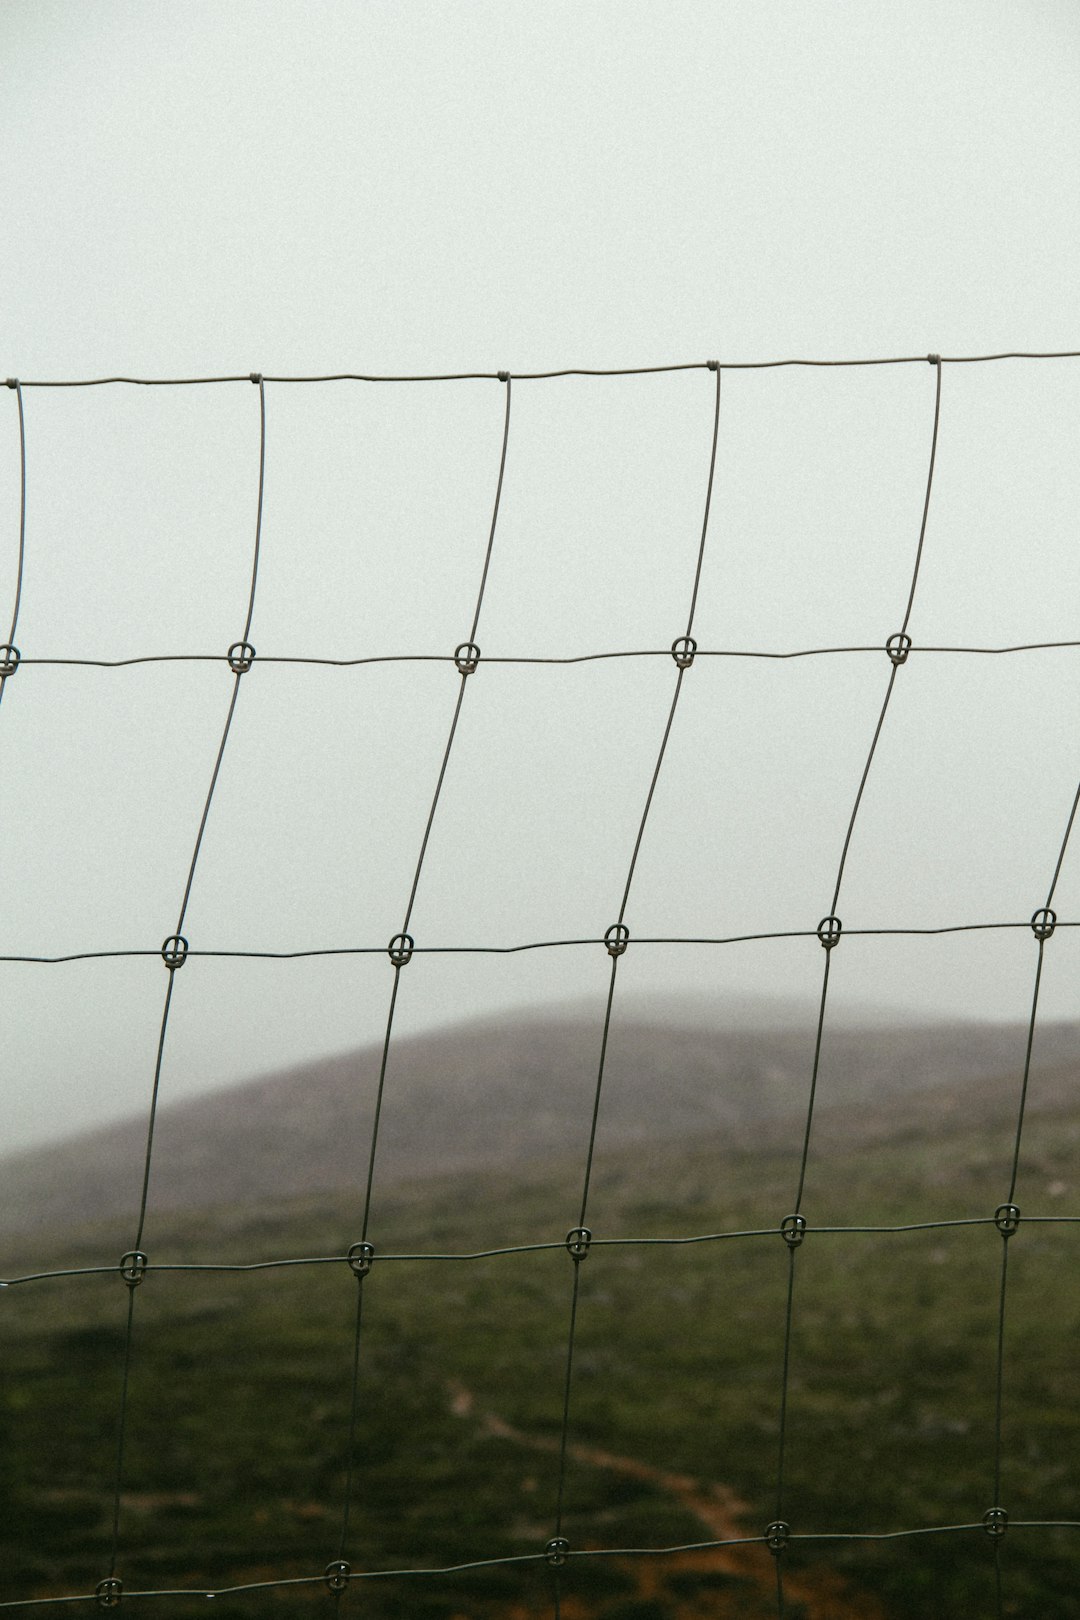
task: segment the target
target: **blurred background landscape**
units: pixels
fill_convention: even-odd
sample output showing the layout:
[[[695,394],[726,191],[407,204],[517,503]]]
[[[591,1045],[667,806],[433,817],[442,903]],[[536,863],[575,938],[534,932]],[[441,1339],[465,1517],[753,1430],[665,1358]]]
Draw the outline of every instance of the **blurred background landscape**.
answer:
[[[892,1018],[873,1012],[827,1030],[805,1205],[810,1230],[799,1256],[789,1407],[788,1513],[798,1533],[865,1532],[960,1523],[980,1528],[907,1540],[794,1544],[786,1556],[788,1613],[810,1620],[914,1620],[931,1612],[988,1612],[993,1602],[993,1549],[979,1523],[991,1500],[999,1238],[991,1217],[1006,1194],[1027,1027]],[[392,1047],[373,1209],[376,1260],[367,1282],[351,1552],[354,1569],[407,1569],[539,1553],[552,1533],[572,1264],[561,1241],[576,1221],[600,1035],[597,1011],[579,1003],[457,1026]],[[573,1548],[656,1547],[760,1535],[773,1512],[787,1252],[777,1228],[791,1205],[806,1106],[813,1007],[768,998],[624,1006],[609,1047],[589,1221],[595,1238],[582,1270],[565,1526]],[[358,1233],[379,1049],[265,1077],[161,1113],[146,1245],[152,1267],[138,1294],[122,1509],[123,1576],[128,1590],[229,1585],[317,1573],[337,1551],[346,1459],[355,1281],[343,1257]],[[92,1590],[107,1561],[126,1288],[116,1273],[21,1283],[4,1291],[2,1598]],[[1046,1023],[1036,1041],[1007,1318],[1003,1487],[1014,1520],[1068,1518],[1080,1484],[1073,1385],[1080,1302],[1070,1226],[1032,1220],[1076,1211],[1078,1024]],[[1,1210],[6,1278],[63,1266],[114,1265],[130,1238],[141,1119],[5,1161]],[[563,1614],[609,1620],[774,1615],[773,1560],[762,1544],[659,1556],[572,1558],[561,1574]],[[552,1572],[542,1563],[367,1583],[347,1599],[373,1616],[517,1616],[550,1614]],[[1076,1615],[1071,1531],[1015,1530],[1003,1546],[1009,1614]],[[319,1584],[217,1600],[219,1614],[286,1613],[329,1599]],[[154,1265],[307,1258],[339,1256],[332,1263],[240,1273],[154,1271]],[[905,1233],[828,1233],[815,1228],[946,1220],[981,1223]],[[553,1247],[485,1259],[391,1258],[472,1253],[518,1243]],[[611,1243],[750,1231],[759,1234],[671,1246]],[[171,1600],[174,1612],[200,1614],[205,1600]]]

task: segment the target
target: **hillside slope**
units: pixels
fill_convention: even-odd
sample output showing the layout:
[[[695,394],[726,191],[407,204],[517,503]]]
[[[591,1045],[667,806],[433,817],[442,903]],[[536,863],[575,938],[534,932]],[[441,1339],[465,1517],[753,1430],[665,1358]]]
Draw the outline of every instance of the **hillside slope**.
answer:
[[[127,1593],[165,1589],[174,1620],[205,1615],[209,1588],[219,1620],[326,1612],[321,1572],[337,1547],[348,1466],[356,1488],[347,1556],[368,1578],[347,1612],[383,1620],[551,1620],[553,1575],[540,1554],[554,1529],[570,1297],[578,1275],[560,1241],[581,1196],[580,1144],[575,1135],[559,1158],[401,1183],[380,1193],[372,1231],[377,1256],[365,1285],[355,1446],[348,1445],[357,1284],[342,1261],[259,1270],[170,1269],[211,1243],[214,1260],[248,1265],[256,1245],[269,1256],[342,1254],[341,1203],[333,1196],[163,1213],[150,1235],[151,1270],[136,1297],[118,1563]],[[788,1615],[806,1620],[958,1620],[995,1615],[1077,1620],[1080,1424],[1075,1381],[1080,1298],[1075,1252],[1078,1146],[1074,1069],[1036,1075],[1017,1191],[1024,1218],[1009,1245],[999,1498],[994,1490],[995,1376],[1002,1242],[991,1217],[1008,1186],[1018,1077],[1015,1072],[908,1093],[902,1066],[896,1098],[822,1111],[811,1154],[807,1240],[798,1250],[787,1415]],[[561,1576],[565,1620],[776,1620],[775,1566],[759,1537],[776,1510],[777,1440],[790,1256],[774,1223],[791,1204],[802,1125],[792,1118],[733,1152],[728,1130],[607,1152],[588,1210],[598,1238],[580,1272],[564,1527],[575,1553]],[[98,1229],[28,1237],[43,1264],[110,1268],[8,1287],[0,1317],[0,1602],[91,1593],[110,1557],[115,1439],[129,1299]],[[1011,1514],[995,1604],[995,1550],[980,1521],[995,1499]],[[483,1234],[513,1245],[555,1239],[553,1246],[461,1260]],[[906,1230],[838,1232],[862,1216]],[[222,1587],[277,1580],[303,1583],[226,1595]],[[625,1556],[610,1549],[678,1547],[697,1551]],[[731,1534],[750,1539],[732,1548],[698,1545]],[[646,1239],[643,1245],[603,1242],[613,1231]],[[955,1528],[893,1539],[893,1531]]]
[[[462,1171],[535,1162],[573,1152],[587,1133],[599,1054],[600,1016],[562,1008],[467,1024],[392,1043],[380,1130],[378,1176],[384,1185]],[[151,1199],[152,1211],[257,1205],[364,1186],[381,1052],[374,1047],[284,1070],[175,1105],[163,1096],[155,1136]],[[666,1021],[650,1006],[647,1020],[622,1013],[614,1022],[608,1049],[599,1140],[603,1152],[638,1144],[643,1152],[703,1133],[742,1150],[763,1141],[774,1128],[797,1123],[805,1111],[814,1038],[813,1011],[766,1004],[717,1011],[712,1023],[675,1003]],[[819,1103],[822,1125],[845,1133],[872,1126],[874,1136],[910,1128],[908,1100],[938,1089],[985,1109],[988,1085],[999,1080],[1003,1100],[1016,1094],[1027,1034],[1022,1025],[829,1026],[823,1048]],[[146,1133],[144,1115],[8,1159],[0,1177],[0,1229],[15,1233],[130,1215],[138,1200]],[[1080,1024],[1040,1026],[1035,1049],[1032,1107],[1060,1097],[1080,1047]]]

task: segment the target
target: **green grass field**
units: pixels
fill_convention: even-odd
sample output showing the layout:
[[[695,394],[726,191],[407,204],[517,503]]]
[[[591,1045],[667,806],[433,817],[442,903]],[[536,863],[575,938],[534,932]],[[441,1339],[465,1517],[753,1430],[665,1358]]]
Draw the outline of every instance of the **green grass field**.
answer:
[[[667,1546],[716,1539],[718,1524],[757,1537],[775,1512],[779,1393],[788,1251],[774,1227],[791,1202],[794,1161],[788,1146],[731,1156],[716,1142],[607,1158],[599,1169],[588,1216],[596,1239],[773,1228],[767,1235],[676,1246],[595,1243],[582,1265],[564,1529],[574,1551]],[[797,1254],[784,1511],[794,1533],[873,1532],[978,1522],[992,1504],[997,1307],[1003,1240],[991,1224],[899,1234],[829,1234],[812,1229],[861,1218],[879,1223],[991,1216],[1007,1190],[1007,1117],[955,1120],[933,1136],[812,1154],[805,1211],[811,1230]],[[554,1527],[562,1390],[573,1264],[564,1249],[454,1262],[386,1259],[387,1253],[454,1253],[478,1244],[559,1242],[574,1222],[581,1168],[577,1158],[512,1178],[488,1175],[379,1191],[371,1234],[378,1254],[365,1284],[355,1493],[347,1553],[355,1571],[431,1567],[541,1552]],[[137,1293],[118,1568],[127,1589],[218,1586],[319,1573],[339,1549],[357,1282],[342,1262],[243,1274],[150,1272]],[[116,1275],[26,1283],[2,1293],[0,1600],[91,1591],[107,1569],[127,1288]],[[1078,1128],[1071,1116],[1043,1114],[1029,1121],[1017,1199],[1026,1217],[1010,1242],[1001,1495],[1012,1520],[1080,1520],[1079,1226],[1029,1221],[1076,1208]],[[785,1556],[789,1620],[995,1616],[994,1543],[979,1529],[893,1541],[793,1542]],[[757,1545],[734,1553],[571,1558],[559,1576],[565,1620],[660,1620],[777,1614],[772,1557]],[[151,1262],[345,1253],[359,1200],[328,1198],[241,1216],[215,1210],[147,1229]],[[373,1620],[551,1615],[553,1571],[540,1560],[458,1574],[358,1581],[343,1602]],[[1000,1548],[1005,1614],[1043,1620],[1080,1616],[1080,1530],[1010,1529]],[[335,1602],[319,1584],[213,1599],[216,1616],[282,1615]],[[115,1259],[89,1230],[11,1257],[7,1276],[39,1262],[93,1264]],[[129,1610],[179,1617],[208,1613],[207,1598],[124,1599]]]

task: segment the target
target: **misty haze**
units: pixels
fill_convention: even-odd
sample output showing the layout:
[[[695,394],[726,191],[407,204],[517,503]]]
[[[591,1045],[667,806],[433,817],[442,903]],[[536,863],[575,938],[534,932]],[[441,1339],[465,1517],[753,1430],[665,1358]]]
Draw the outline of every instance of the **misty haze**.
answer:
[[[851,0],[545,0],[539,3],[297,0],[8,0],[0,10],[0,1123],[0,1609],[253,1620],[325,1612],[397,1620],[1080,1620],[1079,1292],[1074,1247],[1080,1224],[1080,680],[1080,355],[1077,338],[1080,15],[1068,0],[860,7]]]

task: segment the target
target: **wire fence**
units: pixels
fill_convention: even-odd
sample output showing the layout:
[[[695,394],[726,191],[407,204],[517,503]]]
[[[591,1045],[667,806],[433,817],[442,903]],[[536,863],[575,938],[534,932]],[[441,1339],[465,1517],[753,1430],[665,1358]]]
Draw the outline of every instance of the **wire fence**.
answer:
[[[935,927],[844,928],[840,917],[846,862],[876,751],[908,661],[935,655],[998,656],[1080,646],[1080,639],[997,646],[917,646],[909,633],[932,506],[944,373],[949,366],[1020,360],[1076,360],[1080,350],[1051,354],[933,355],[839,361],[692,362],[684,366],[374,378],[351,373],[304,377],[101,378],[66,381],[8,379],[17,410],[20,490],[16,587],[7,641],[0,649],[0,702],[23,665],[119,667],[160,662],[226,662],[234,679],[171,933],[160,947],[0,955],[2,963],[50,963],[160,956],[165,970],[163,1002],[152,1072],[139,1194],[125,1253],[94,1264],[31,1271],[2,1280],[4,1290],[84,1276],[120,1276],[126,1295],[107,1564],[93,1589],[56,1596],[13,1598],[0,1605],[13,1610],[77,1603],[113,1607],[131,1598],[213,1597],[323,1585],[340,1600],[349,1588],[390,1579],[412,1581],[511,1564],[549,1569],[551,1611],[560,1620],[568,1565],[593,1559],[667,1559],[674,1554],[735,1546],[764,1547],[774,1556],[777,1616],[789,1613],[786,1571],[792,1547],[942,1537],[984,1537],[993,1563],[997,1620],[1007,1613],[1001,1554],[1004,1536],[1049,1529],[1080,1530],[1080,1517],[1038,1520],[1011,1517],[1002,1495],[1003,1417],[1007,1396],[1006,1322],[1011,1241],[1026,1224],[1072,1227],[1080,1215],[1022,1215],[1016,1197],[1046,947],[1056,932],[1080,926],[1055,914],[1053,903],[1080,801],[1078,784],[1040,902],[1030,918],[962,921]],[[138,1307],[140,1285],[151,1274],[239,1274],[345,1265],[356,1277],[345,1477],[338,1532],[324,1568],[299,1576],[218,1587],[133,1589],[125,1585],[123,1497],[132,1382],[139,1374]],[[358,1237],[347,1251],[254,1261],[153,1261],[144,1246],[163,1063],[179,973],[190,957],[280,959],[385,954],[391,970]],[[256,386],[258,402],[257,477],[249,588],[240,636],[225,653],[148,654],[115,659],[23,656],[17,644],[26,556],[28,451],[24,392],[40,388],[82,388],[121,384],[170,387],[241,382]],[[344,383],[452,383],[469,378],[497,381],[506,398],[500,444],[494,447],[491,523],[476,560],[474,608],[465,635],[451,655],[395,653],[353,658],[257,655],[251,639],[256,623],[264,497],[268,385]],[[345,668],[381,662],[452,662],[460,679],[398,930],[390,942],[290,950],[219,950],[188,942],[184,930],[202,844],[244,681],[257,661]],[[589,1116],[581,1121],[580,1195],[565,1240],[501,1244],[455,1253],[386,1252],[374,1243],[373,1200],[382,1116],[402,975],[416,955],[509,953],[602,947],[610,960],[606,996],[596,1018],[599,1052]],[[575,1355],[581,1311],[581,1267],[589,1255],[603,1249],[688,1247],[738,1241],[781,1246],[785,1265],[773,1517],[756,1534],[663,1546],[576,1546],[567,1483],[574,1432]],[[394,1569],[357,1567],[357,1457],[361,1454],[365,1287],[373,1268],[422,1260],[457,1265],[500,1257],[561,1251],[567,1254],[565,1355],[558,1434],[557,1484],[547,1541],[530,1553],[427,1567],[422,1564]],[[793,1332],[799,1309],[800,1257],[807,1239],[938,1231],[990,1227],[1002,1236],[995,1306],[994,1421],[985,1508],[965,1523],[912,1524],[878,1531],[805,1532],[798,1528],[787,1481]],[[758,941],[816,938],[822,947],[820,990],[800,1150],[787,1213],[778,1225],[663,1236],[603,1236],[590,1230],[590,1194],[620,967],[629,949],[664,944],[728,947]],[[788,366],[928,365],[933,388],[926,407],[926,476],[919,523],[914,527],[907,595],[896,603],[896,631],[881,645],[817,646],[768,652],[698,645],[693,633],[709,530],[722,420],[722,382],[727,371]],[[1011,1162],[998,1207],[982,1216],[875,1224],[814,1224],[803,1210],[835,953],[850,936],[909,937],[1006,930],[1030,931],[1035,949],[1025,1057],[1018,1085]],[[671,659],[671,696],[612,922],[602,937],[427,946],[410,932],[434,823],[472,676],[483,663],[558,665],[609,659]],[[481,655],[484,596],[494,549],[511,436],[513,386],[558,377],[625,376],[684,370],[711,375],[711,450],[702,474],[702,522],[693,568],[686,574],[686,618],[670,648],[597,650],[565,657]],[[699,659],[790,659],[849,656],[881,659],[887,662],[880,707],[853,795],[825,913],[815,927],[709,936],[632,936],[627,920],[638,859],[685,684]]]

